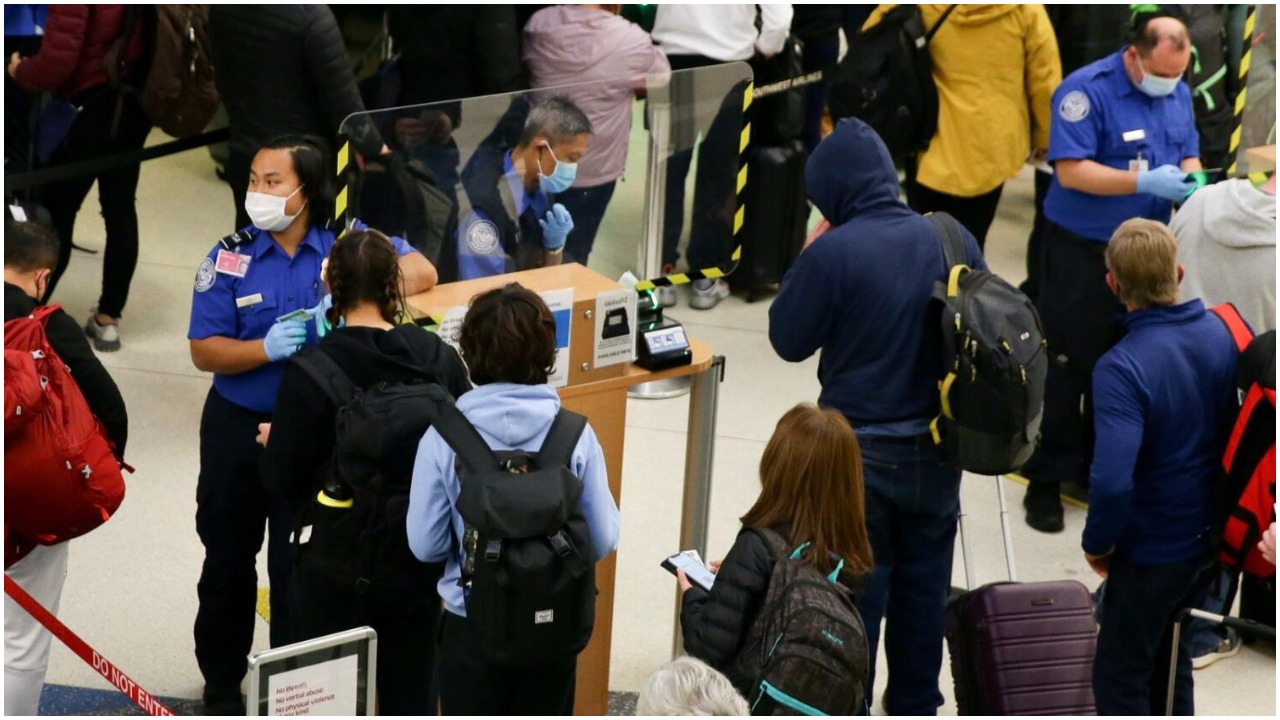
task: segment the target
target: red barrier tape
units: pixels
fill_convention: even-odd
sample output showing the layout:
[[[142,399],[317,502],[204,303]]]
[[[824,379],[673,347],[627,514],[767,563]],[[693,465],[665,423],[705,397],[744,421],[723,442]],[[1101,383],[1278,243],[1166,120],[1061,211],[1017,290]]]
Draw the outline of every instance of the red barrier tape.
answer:
[[[5,575],[5,592],[77,655],[145,712],[153,716],[174,716],[173,712],[155,697],[143,689],[108,660],[100,655],[34,599],[9,576]]]

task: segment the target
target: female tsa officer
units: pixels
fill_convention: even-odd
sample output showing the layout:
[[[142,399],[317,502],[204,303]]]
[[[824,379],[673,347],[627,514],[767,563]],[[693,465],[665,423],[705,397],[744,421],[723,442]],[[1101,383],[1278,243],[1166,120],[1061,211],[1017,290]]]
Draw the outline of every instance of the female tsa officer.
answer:
[[[331,165],[318,146],[303,138],[283,138],[265,145],[252,160],[245,209],[253,224],[219,241],[200,265],[196,276],[188,337],[194,366],[215,373],[201,419],[196,525],[206,553],[198,588],[199,606],[194,629],[197,660],[205,681],[204,700],[212,714],[245,714],[240,689],[253,636],[257,586],[255,557],[262,544],[264,525],[270,519],[268,566],[271,588],[271,646],[289,643],[287,611],[289,504],[267,493],[258,473],[261,447],[255,441],[259,423],[269,422],[286,358],[317,339],[313,320],[322,299],[321,266],[337,236],[325,223],[332,217]],[[435,267],[400,238],[392,238],[408,295],[430,288],[437,280]],[[281,319],[296,311],[310,309],[311,317]]]

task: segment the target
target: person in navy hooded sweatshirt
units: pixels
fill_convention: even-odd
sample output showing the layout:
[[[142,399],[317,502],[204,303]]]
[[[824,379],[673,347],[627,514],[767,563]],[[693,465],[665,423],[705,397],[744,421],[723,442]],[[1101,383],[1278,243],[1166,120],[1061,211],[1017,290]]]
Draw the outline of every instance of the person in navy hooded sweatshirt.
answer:
[[[941,337],[931,299],[933,285],[947,276],[941,243],[930,222],[902,202],[896,169],[882,140],[862,120],[846,119],[815,150],[805,166],[808,195],[825,218],[809,237],[803,251],[785,277],[770,311],[769,340],[784,360],[800,362],[821,350],[819,406],[840,410],[853,426],[863,453],[866,494],[866,516],[876,565],[860,607],[872,653],[867,688],[871,696],[881,620],[887,619],[886,651],[891,682],[885,691],[884,706],[890,715],[932,715],[944,700],[937,683],[941,667],[944,620],[959,503],[960,469],[948,463],[929,435],[928,424],[939,412],[938,382],[943,376]],[[970,267],[987,269],[981,251],[971,234],[961,227]]]

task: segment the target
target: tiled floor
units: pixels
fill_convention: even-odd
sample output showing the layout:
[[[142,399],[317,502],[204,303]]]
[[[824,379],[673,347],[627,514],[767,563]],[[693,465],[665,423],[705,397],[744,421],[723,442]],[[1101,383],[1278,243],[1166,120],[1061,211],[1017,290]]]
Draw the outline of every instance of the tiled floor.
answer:
[[[198,418],[210,378],[190,365],[185,337],[194,269],[216,239],[232,230],[231,192],[215,178],[207,152],[198,150],[145,164],[138,195],[143,243],[132,295],[122,327],[123,351],[103,356],[129,403],[131,422],[129,459],[139,470],[129,480],[128,499],[111,523],[74,543],[62,606],[62,620],[150,692],[169,698],[198,698],[202,682],[193,655],[192,624],[202,552],[194,527]],[[670,657],[675,584],[657,562],[674,548],[678,534],[687,399],[663,401],[630,401],[624,472],[623,537],[619,554],[611,690],[636,691],[648,673]],[[727,359],[717,430],[709,555],[723,556],[738,529],[737,519],[756,497],[758,459],[778,417],[793,404],[817,398],[816,359],[792,366],[778,359],[767,346],[767,299],[750,305],[736,296],[709,313],[687,310],[683,297],[674,315]],[[1276,707],[1274,647],[1247,647],[1237,657],[1196,673],[1199,707],[1203,714],[1273,715]],[[1067,508],[1067,532],[1050,537],[1030,530],[1020,520],[1021,485],[1007,482],[1020,579],[1078,578],[1092,587],[1095,582],[1078,549],[1084,511]],[[1023,277],[1023,249],[1032,214],[1030,176],[1026,174],[1008,185],[989,242],[990,264],[1012,281]],[[963,501],[970,514],[978,580],[1002,579],[1004,574],[993,479],[972,476],[964,482]],[[96,300],[101,257],[76,253],[56,300],[81,319]],[[49,682],[99,689],[108,686],[93,670],[55,642]],[[75,237],[80,244],[101,248],[103,239],[101,220],[91,196]],[[944,713],[954,713],[949,676],[943,671]],[[259,622],[255,649],[266,648],[266,626]],[[617,249],[603,257],[627,257],[630,249]],[[265,556],[259,570],[265,585]]]

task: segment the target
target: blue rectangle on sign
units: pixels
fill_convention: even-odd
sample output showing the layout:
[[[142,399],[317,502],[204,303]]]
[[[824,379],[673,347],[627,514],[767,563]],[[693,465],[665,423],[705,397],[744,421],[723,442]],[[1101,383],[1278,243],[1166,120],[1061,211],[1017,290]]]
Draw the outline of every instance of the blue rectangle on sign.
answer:
[[[569,347],[569,341],[571,317],[572,309],[565,309],[552,312],[556,325],[556,345],[557,349]]]

